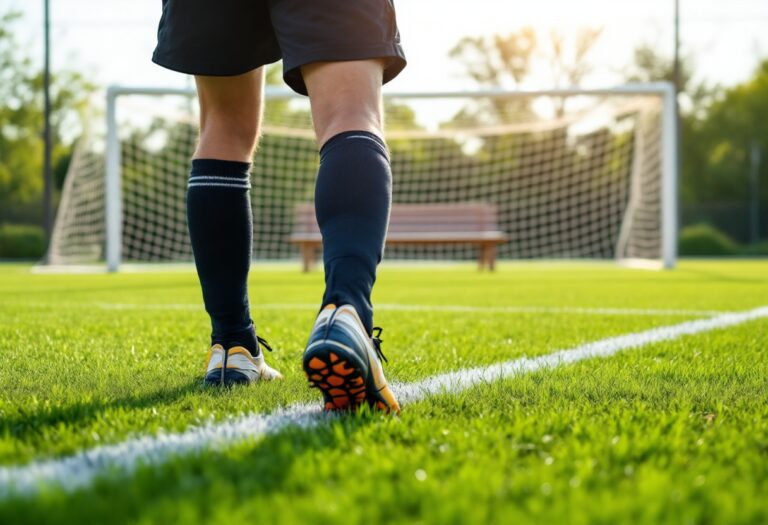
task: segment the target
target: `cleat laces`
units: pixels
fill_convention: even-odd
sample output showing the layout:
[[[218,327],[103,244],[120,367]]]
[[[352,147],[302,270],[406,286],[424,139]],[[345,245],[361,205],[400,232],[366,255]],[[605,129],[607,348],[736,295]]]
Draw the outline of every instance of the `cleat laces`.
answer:
[[[272,352],[273,350],[266,340],[260,336],[257,335],[257,341],[258,343],[269,351]]]
[[[383,330],[381,327],[374,327],[372,331],[373,333],[371,339],[377,355],[384,362],[388,363],[388,361],[381,349],[381,345],[383,341],[380,337]]]

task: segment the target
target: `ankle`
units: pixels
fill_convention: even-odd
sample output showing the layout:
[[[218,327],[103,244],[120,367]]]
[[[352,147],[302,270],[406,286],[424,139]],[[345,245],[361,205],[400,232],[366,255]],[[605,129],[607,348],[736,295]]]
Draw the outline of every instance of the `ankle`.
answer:
[[[214,333],[212,336],[212,344],[219,344],[228,349],[239,346],[245,348],[255,357],[260,354],[260,350],[254,325],[252,324],[244,329]]]

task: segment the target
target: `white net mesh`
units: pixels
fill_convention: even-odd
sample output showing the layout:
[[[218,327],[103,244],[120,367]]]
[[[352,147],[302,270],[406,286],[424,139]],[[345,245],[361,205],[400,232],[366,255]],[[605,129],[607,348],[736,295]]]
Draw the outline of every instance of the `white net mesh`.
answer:
[[[498,209],[498,227],[510,240],[498,247],[501,259],[542,258],[661,258],[661,170],[662,98],[654,95],[538,95],[422,97],[390,97],[386,98],[387,137],[392,156],[395,203],[488,203]],[[118,107],[122,186],[122,261],[190,261],[191,257],[185,218],[186,178],[197,135],[195,99],[181,95],[122,95]],[[312,201],[318,157],[305,98],[268,98],[262,138],[253,169],[254,259],[298,259],[298,249],[287,240],[295,227],[296,205]],[[81,140],[67,179],[49,253],[51,264],[93,263],[104,260],[105,228],[104,140],[97,132]],[[424,245],[387,248],[388,259],[475,259],[477,248],[471,245]]]

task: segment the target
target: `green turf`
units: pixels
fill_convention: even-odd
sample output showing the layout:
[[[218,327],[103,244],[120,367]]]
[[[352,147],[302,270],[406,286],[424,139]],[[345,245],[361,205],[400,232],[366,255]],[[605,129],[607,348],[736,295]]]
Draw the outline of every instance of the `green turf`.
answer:
[[[551,370],[547,370],[408,405],[399,419],[371,415],[351,416],[310,431],[292,430],[261,440],[139,471],[128,479],[104,479],[94,487],[69,495],[53,490],[28,500],[0,500],[0,523],[341,522],[499,523],[530,522],[765,523],[768,519],[768,321],[764,320]],[[285,382],[219,392],[200,387],[208,327],[193,272],[76,276],[32,275],[25,266],[0,266],[0,465],[15,465],[121,441],[132,435],[172,431],[246,412],[264,412],[294,402],[318,399],[305,385],[298,361],[314,311],[289,304],[316,304],[322,284],[321,273],[302,275],[293,267],[255,269],[250,286],[259,331],[277,350],[267,358],[287,376]],[[744,310],[768,304],[768,262],[685,262],[675,272],[650,272],[587,264],[507,264],[494,274],[481,274],[469,266],[383,268],[374,301],[384,304],[627,308],[671,310]],[[444,371],[549,352],[606,337],[697,318],[693,312],[658,312],[653,315],[596,315],[574,312],[409,312],[389,308],[378,312],[391,380],[411,381]]]

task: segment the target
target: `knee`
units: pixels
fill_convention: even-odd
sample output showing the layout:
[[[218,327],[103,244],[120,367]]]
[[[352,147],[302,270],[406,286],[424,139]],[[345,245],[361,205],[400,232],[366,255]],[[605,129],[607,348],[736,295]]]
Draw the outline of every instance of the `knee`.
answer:
[[[325,107],[315,112],[315,129],[319,145],[321,145],[334,136],[347,131],[367,131],[383,137],[383,123],[380,109],[375,105],[352,105],[348,103],[339,102],[329,104]]]
[[[258,120],[237,112],[225,111],[219,111],[211,108],[201,120],[199,149],[228,150],[233,153],[237,153],[241,156],[250,157],[255,147],[259,131]]]
[[[382,135],[383,125],[381,90],[382,66],[376,61],[363,61],[365,62],[316,64],[302,69],[310,96],[313,120],[318,141],[321,145],[331,137],[341,132],[360,130]]]

